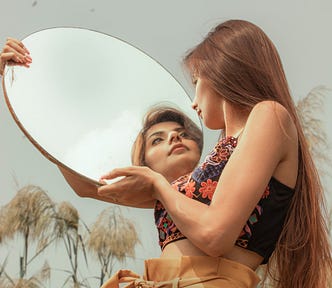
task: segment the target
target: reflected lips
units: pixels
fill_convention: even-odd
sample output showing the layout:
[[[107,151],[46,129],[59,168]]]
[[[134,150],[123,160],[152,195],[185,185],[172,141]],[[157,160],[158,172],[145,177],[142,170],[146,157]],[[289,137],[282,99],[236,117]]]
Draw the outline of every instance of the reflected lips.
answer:
[[[185,145],[181,144],[177,144],[173,146],[170,151],[169,155],[178,150],[184,150],[182,149],[188,150],[188,149]]]

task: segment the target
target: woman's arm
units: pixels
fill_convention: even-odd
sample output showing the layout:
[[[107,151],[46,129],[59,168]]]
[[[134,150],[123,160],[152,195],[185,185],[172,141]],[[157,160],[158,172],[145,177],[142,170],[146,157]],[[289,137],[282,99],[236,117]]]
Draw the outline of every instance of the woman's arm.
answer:
[[[165,193],[166,184],[158,181],[156,197],[161,201],[181,232],[197,246],[206,253],[212,256],[223,255],[232,248],[241,231],[261,197],[271,178],[287,158],[290,150],[294,151],[297,156],[297,134],[294,124],[285,108],[278,104],[271,102],[262,102],[254,107],[249,117],[241,138],[237,146],[225,167],[219,180],[210,207],[196,201],[188,201],[185,196],[180,193]],[[286,180],[295,185],[297,170],[295,171],[286,171],[290,178]]]
[[[100,185],[95,184],[71,172],[60,166],[57,166],[67,182],[77,195],[81,197],[86,197],[95,199],[115,204],[133,207],[140,208],[153,208],[156,200],[152,198],[148,199],[144,199],[141,197],[129,197],[125,199],[118,199],[112,196],[102,195],[98,194],[98,189]]]
[[[250,215],[259,201],[269,181],[283,162],[287,160],[289,146],[297,146],[296,130],[287,111],[281,105],[270,102],[262,102],[254,107],[249,117],[241,138],[237,146],[229,160],[219,180],[210,206],[189,198],[173,189],[164,177],[145,167],[131,167],[112,170],[107,177],[111,178],[121,176],[128,176],[123,180],[114,184],[103,186],[99,190],[100,195],[110,195],[121,198],[138,193],[146,193],[160,200],[181,232],[195,245],[207,254],[213,256],[221,256],[228,252],[233,246]],[[297,171],[285,171],[292,176],[295,184]],[[142,190],[137,188],[137,183],[141,184]]]

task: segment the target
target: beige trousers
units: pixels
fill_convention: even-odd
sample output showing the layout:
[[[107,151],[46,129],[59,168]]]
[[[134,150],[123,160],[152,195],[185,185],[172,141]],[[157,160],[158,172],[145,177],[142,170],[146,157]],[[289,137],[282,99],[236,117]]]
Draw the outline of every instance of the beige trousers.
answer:
[[[145,260],[145,272],[143,278],[129,270],[120,270],[107,281],[101,288],[118,288],[120,283],[127,283],[129,285],[120,287],[132,288],[136,287],[147,288],[178,288],[182,287],[199,288],[207,287],[212,288],[216,287],[229,288],[251,288],[256,287],[260,279],[254,271],[248,267],[239,263],[222,258],[217,257],[199,256],[182,256],[184,257],[174,259],[162,258],[151,259]]]

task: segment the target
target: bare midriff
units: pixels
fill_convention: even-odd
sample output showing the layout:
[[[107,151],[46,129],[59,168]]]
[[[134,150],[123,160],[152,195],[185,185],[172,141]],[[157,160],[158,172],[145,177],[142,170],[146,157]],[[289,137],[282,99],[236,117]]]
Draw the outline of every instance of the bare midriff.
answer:
[[[207,256],[203,251],[199,249],[195,246],[187,239],[184,239],[172,242],[167,245],[162,252],[161,258],[177,258],[183,256]],[[231,251],[221,257],[243,264],[247,266],[253,270],[256,270],[260,264],[263,260],[263,257],[254,252],[242,248],[237,246],[234,246]]]

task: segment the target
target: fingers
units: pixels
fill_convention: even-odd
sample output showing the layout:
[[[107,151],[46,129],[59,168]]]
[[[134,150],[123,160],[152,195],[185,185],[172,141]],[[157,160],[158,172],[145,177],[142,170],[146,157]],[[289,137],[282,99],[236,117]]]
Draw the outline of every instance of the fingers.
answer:
[[[107,183],[103,178],[100,178],[99,180],[99,184],[100,183],[104,185],[108,184]]]
[[[32,59],[27,57],[22,57],[18,55],[14,52],[2,52],[0,58],[1,56],[1,61],[2,63],[6,63],[6,62],[11,65],[20,65],[28,67],[32,63]]]
[[[118,168],[114,169],[111,171],[105,174],[100,177],[100,181],[113,179],[119,177],[124,177],[131,176],[136,171],[135,166],[129,166],[131,167]]]
[[[122,180],[118,181],[111,184],[107,184],[102,186],[98,188],[98,195],[106,197],[111,199],[117,199],[121,198],[121,195],[123,198],[122,192],[126,189],[124,189],[128,184],[128,179],[124,180],[126,181]]]
[[[103,196],[111,195],[113,190],[117,191],[116,190],[116,187],[114,190],[114,186],[116,186],[116,184],[112,184],[108,185],[105,185],[98,188],[98,195]]]
[[[30,53],[23,43],[13,38],[7,38],[5,45],[2,50],[0,56],[0,71],[2,75],[3,71],[3,70],[6,63],[12,65],[19,65],[27,67],[29,67],[32,62],[32,57],[31,59]]]
[[[128,171],[130,167],[126,167],[128,168],[117,168],[105,174],[100,177],[99,182],[104,185],[100,187],[99,186],[98,193],[100,196],[106,196],[112,194],[112,191],[118,191],[119,189],[119,182],[127,176],[131,175]],[[121,182],[120,185],[122,184]]]
[[[25,54],[30,54],[30,53],[27,48],[26,48],[22,42],[14,38],[10,37],[8,37],[6,43],[10,44],[8,45],[14,44],[12,45],[16,45],[20,47],[21,50],[22,48],[25,52],[22,53]]]

